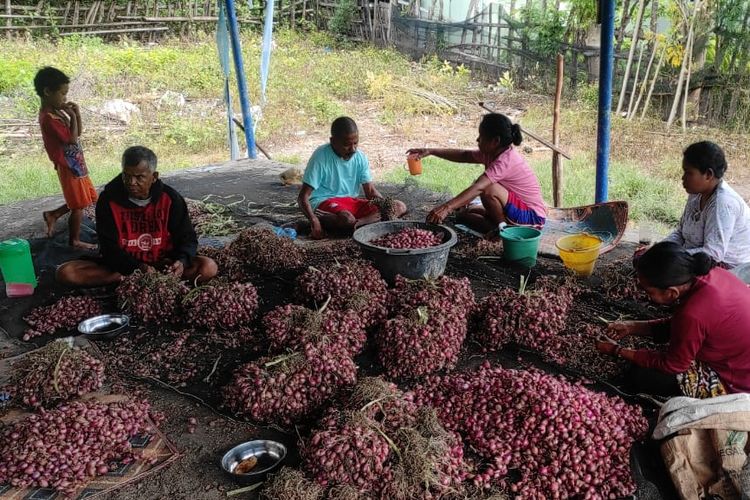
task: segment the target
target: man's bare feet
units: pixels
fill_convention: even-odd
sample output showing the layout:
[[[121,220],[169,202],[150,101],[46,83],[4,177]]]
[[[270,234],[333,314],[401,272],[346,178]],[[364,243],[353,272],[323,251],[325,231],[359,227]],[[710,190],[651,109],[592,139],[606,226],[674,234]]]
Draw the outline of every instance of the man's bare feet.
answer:
[[[47,227],[46,233],[47,237],[52,237],[54,233],[54,228],[57,218],[52,212],[48,211],[43,211],[43,217]]]
[[[90,251],[94,251],[98,249],[97,245],[81,241],[73,241],[69,243],[73,247],[77,249],[85,250]]]

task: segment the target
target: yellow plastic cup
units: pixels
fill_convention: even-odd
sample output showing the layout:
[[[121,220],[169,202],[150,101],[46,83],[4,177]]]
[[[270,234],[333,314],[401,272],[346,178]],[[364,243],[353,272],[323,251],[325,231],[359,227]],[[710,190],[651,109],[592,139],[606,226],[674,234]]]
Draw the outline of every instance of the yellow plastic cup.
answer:
[[[599,237],[585,233],[580,233],[559,238],[556,243],[561,258],[565,267],[573,271],[579,276],[586,277],[592,274],[603,242]]]

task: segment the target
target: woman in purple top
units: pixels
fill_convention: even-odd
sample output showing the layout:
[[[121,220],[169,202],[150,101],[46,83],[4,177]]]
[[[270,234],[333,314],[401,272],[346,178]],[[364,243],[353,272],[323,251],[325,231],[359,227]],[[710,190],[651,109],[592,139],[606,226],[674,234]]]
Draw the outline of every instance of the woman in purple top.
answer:
[[[540,227],[544,225],[546,216],[546,207],[542,197],[539,181],[525,160],[513,146],[522,144],[521,126],[512,123],[506,115],[491,113],[484,116],[479,126],[478,150],[418,148],[411,149],[406,153],[420,158],[431,155],[456,163],[479,163],[485,165],[485,171],[473,184],[449,201],[433,209],[426,219],[432,223],[442,223],[449,214],[459,209],[457,220],[480,232],[496,234],[498,225],[503,222],[513,225],[522,225]],[[482,204],[471,204],[478,197]]]

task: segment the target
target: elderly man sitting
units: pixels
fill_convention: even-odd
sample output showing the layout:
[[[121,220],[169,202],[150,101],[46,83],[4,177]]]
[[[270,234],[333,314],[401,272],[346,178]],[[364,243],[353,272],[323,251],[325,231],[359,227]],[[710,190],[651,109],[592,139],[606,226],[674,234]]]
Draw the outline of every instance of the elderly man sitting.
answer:
[[[74,286],[101,286],[120,282],[124,276],[139,270],[143,272],[163,271],[171,273],[186,280],[202,282],[208,281],[217,274],[217,265],[212,259],[196,255],[197,237],[190,220],[186,202],[182,196],[159,179],[156,154],[144,146],[135,146],[127,149],[122,155],[122,173],[107,184],[96,205],[97,232],[100,246],[101,257],[88,260],[75,260],[62,264],[57,271],[57,281]]]

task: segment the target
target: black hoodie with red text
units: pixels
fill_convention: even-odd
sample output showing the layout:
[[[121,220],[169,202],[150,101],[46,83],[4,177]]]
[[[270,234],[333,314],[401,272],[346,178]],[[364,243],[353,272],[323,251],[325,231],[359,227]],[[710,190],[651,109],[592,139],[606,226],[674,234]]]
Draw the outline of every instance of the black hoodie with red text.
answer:
[[[131,202],[120,175],[106,185],[97,202],[96,209],[96,226],[101,254],[107,267],[122,274],[130,274],[142,264],[154,265],[166,259],[182,261],[185,267],[189,267],[197,251],[197,237],[191,222],[185,200],[179,193],[158,179],[150,189],[150,201],[146,206],[141,207]]]

